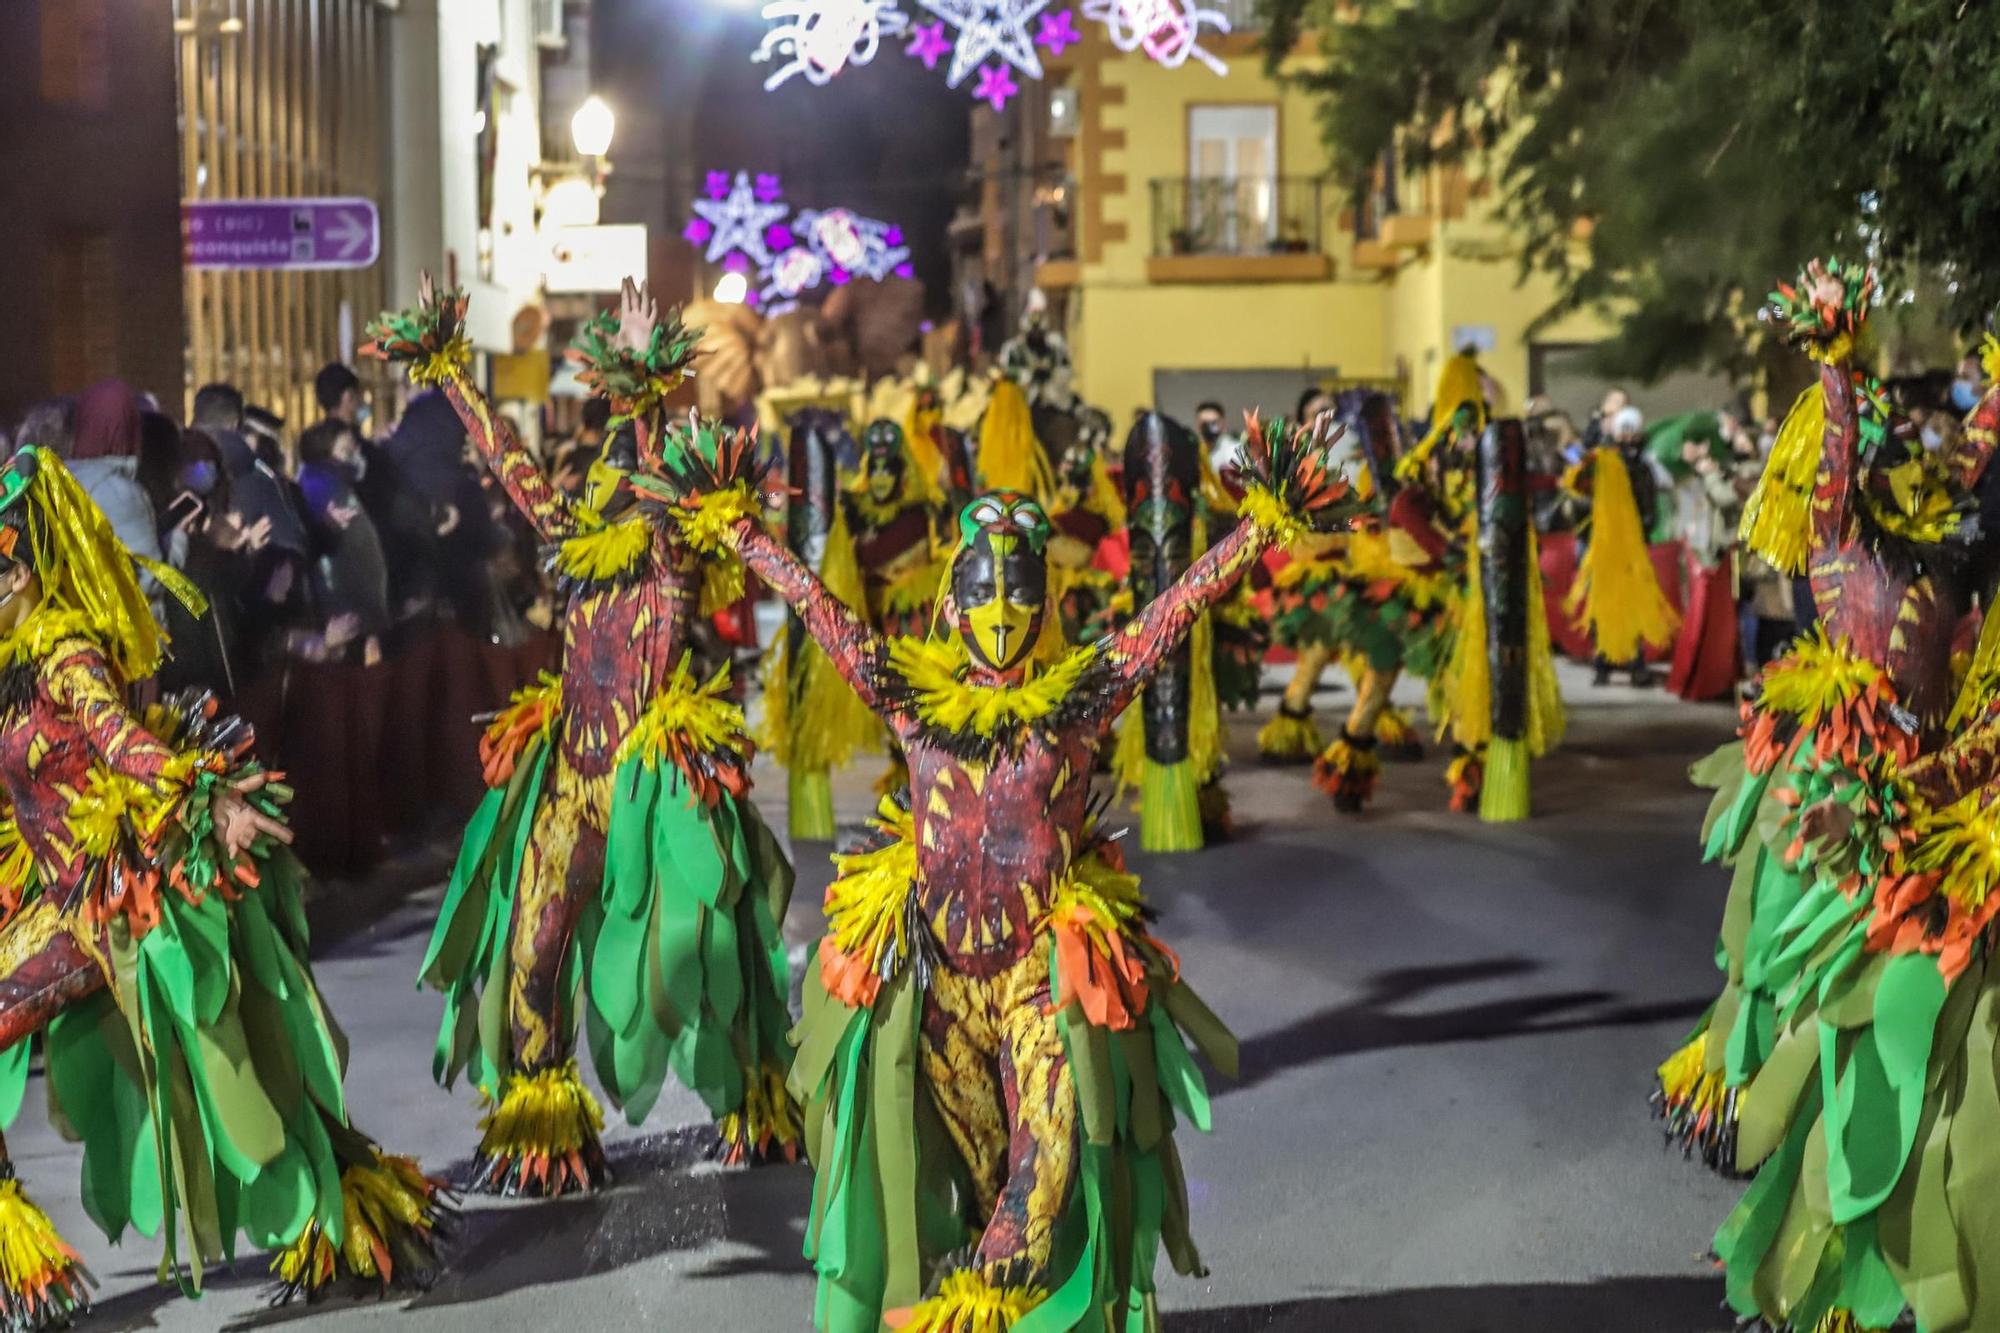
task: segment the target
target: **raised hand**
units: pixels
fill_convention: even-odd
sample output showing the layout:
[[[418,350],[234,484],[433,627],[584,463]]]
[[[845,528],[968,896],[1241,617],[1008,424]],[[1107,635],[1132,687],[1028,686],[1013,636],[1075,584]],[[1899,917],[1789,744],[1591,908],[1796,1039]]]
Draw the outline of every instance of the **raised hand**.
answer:
[[[636,284],[628,276],[621,286],[616,347],[642,357],[650,351],[654,332],[659,323],[659,312],[649,284]]]
[[[268,837],[280,843],[291,844],[294,834],[285,823],[262,812],[249,802],[248,795],[262,788],[269,780],[269,774],[258,771],[233,784],[230,789],[217,794],[212,812],[217,835],[232,861],[251,849],[259,837]]]
[[[1272,533],[1274,541],[1287,545],[1309,531],[1330,532],[1347,525],[1362,507],[1352,485],[1331,466],[1330,455],[1345,434],[1345,427],[1326,413],[1310,424],[1291,426],[1279,419],[1268,431],[1259,417],[1250,413],[1244,447],[1245,515]]]
[[[366,325],[367,342],[360,348],[361,354],[408,364],[411,382],[421,385],[441,384],[462,374],[470,359],[471,345],[463,324],[468,301],[463,291],[451,289],[440,292],[427,272],[420,280],[417,305],[409,310],[384,312]]]

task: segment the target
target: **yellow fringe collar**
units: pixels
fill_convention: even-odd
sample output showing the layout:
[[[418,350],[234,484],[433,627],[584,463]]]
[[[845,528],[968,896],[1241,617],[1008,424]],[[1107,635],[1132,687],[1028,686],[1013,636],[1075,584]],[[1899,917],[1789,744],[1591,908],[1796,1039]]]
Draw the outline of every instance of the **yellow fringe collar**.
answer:
[[[636,515],[579,533],[562,541],[558,548],[555,563],[559,572],[571,578],[592,583],[614,580],[630,574],[645,560],[652,546],[653,528],[642,516]]]
[[[0,638],[0,668],[41,660],[58,644],[66,640],[83,639],[102,646],[92,617],[83,612],[53,608],[45,605],[35,610],[19,625]]]
[[[890,640],[889,666],[907,682],[916,699],[916,714],[925,723],[947,731],[992,736],[1004,726],[1031,723],[1049,715],[1073,691],[1098,654],[1089,644],[1073,650],[1038,673],[1031,663],[1020,684],[977,684],[962,678],[970,666],[969,652],[958,638],[922,640],[905,636]]]
[[[1853,653],[1845,640],[1829,641],[1822,626],[1813,635],[1800,637],[1787,656],[1767,667],[1762,678],[1759,707],[1764,711],[1789,714],[1808,727],[1814,726],[1829,713],[1861,696],[1884,677],[1879,666]]]

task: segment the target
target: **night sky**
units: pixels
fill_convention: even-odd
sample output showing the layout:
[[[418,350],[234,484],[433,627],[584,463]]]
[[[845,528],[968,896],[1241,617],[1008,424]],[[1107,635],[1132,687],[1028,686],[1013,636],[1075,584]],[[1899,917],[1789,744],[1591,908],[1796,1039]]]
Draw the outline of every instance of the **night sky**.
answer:
[[[749,59],[767,27],[756,0],[599,0],[594,9],[593,80],[613,98],[620,117],[619,170],[662,174],[657,188],[667,191],[676,223],[686,216],[685,200],[709,170],[777,171],[792,207],[843,207],[902,226],[934,314],[950,301],[946,227],[964,190],[972,96],[945,88],[942,71],[928,71],[891,38],[873,63],[845,71],[822,89],[797,76],[772,93],[761,86],[776,64],[753,64]],[[675,133],[684,115],[692,118],[684,141]],[[692,153],[678,152],[680,142],[692,143]],[[654,161],[633,161],[633,151]]]

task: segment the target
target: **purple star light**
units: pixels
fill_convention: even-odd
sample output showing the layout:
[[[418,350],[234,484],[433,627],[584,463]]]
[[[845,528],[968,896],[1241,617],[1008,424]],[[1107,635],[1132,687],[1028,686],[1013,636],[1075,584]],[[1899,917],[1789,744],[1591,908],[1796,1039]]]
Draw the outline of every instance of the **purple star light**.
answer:
[[[760,173],[755,177],[754,196],[760,202],[769,204],[776,201],[781,195],[782,191],[779,177],[772,173]]]
[[[1081,42],[1082,38],[1075,26],[1073,12],[1069,9],[1064,9],[1052,15],[1046,14],[1041,16],[1035,43],[1048,51],[1051,56],[1059,56],[1067,47]]]
[[[900,246],[904,243],[903,233],[901,228],[892,224],[884,229],[882,238],[885,245],[892,248]]]
[[[718,201],[726,198],[730,191],[730,178],[728,172],[710,171],[706,173],[705,191],[709,198]]]
[[[927,69],[935,70],[940,60],[951,52],[952,42],[944,36],[945,25],[942,20],[929,24],[919,24],[912,27],[912,38],[905,49],[907,54],[921,60]]]
[[[906,261],[897,265],[894,270],[895,276],[906,279],[914,277],[914,268],[912,264]]]
[[[740,251],[731,251],[722,262],[722,267],[725,272],[740,273],[747,273],[750,268],[749,258]]]
[[[1007,103],[1020,90],[1008,66],[1001,64],[981,66],[978,80],[973,92],[975,99],[987,101],[996,112],[1003,111]]]
[[[765,234],[766,243],[773,252],[781,252],[791,249],[796,243],[796,238],[788,225],[779,222],[768,229]]]
[[[699,246],[705,244],[713,234],[713,226],[705,219],[698,217],[689,219],[682,232],[683,238],[692,244]]]

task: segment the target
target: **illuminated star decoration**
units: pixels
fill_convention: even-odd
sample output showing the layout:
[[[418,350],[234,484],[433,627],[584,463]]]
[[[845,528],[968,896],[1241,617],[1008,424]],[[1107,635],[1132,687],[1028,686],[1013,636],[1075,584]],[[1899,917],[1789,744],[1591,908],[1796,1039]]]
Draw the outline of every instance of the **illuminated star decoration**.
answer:
[[[1081,42],[1082,38],[1075,26],[1073,10],[1064,9],[1054,14],[1041,15],[1035,42],[1053,56],[1060,56],[1067,47]]]
[[[974,98],[988,102],[996,112],[1003,111],[1007,102],[1019,92],[1019,86],[1005,64],[993,64],[982,67],[974,90]]]
[[[766,230],[783,219],[788,211],[784,204],[775,200],[761,201],[757,196],[748,173],[738,171],[725,197],[694,200],[692,207],[697,216],[683,233],[692,243],[699,244],[706,239],[705,261],[713,263],[733,253],[744,254],[761,269],[770,263],[771,255],[765,240]],[[709,233],[704,237],[696,236],[705,223]]]
[[[814,86],[824,86],[849,65],[862,65],[874,60],[884,37],[900,35],[908,28],[908,16],[896,7],[895,0],[773,0],[760,11],[764,20],[774,23],[751,58],[758,63],[780,58],[783,62],[763,85],[768,92],[800,73]]]
[[[956,30],[957,35],[946,83],[955,90],[992,55],[1027,77],[1040,80],[1044,72],[1027,26],[1051,0],[917,0],[922,7]]]
[[[910,255],[899,227],[837,208],[829,210],[800,210],[794,220],[794,230],[803,236],[829,279],[839,285],[850,277],[862,277],[881,282],[891,276],[908,276]]]
[[[1166,68],[1178,68],[1192,58],[1200,60],[1218,75],[1226,75],[1227,68],[1223,61],[1200,45],[1201,29],[1206,26],[1226,35],[1231,30],[1228,18],[1219,10],[1201,8],[1197,0],[1083,0],[1084,18],[1103,23],[1114,46],[1126,53],[1140,50]]]
[[[944,34],[945,24],[941,20],[928,24],[918,24],[911,27],[912,38],[905,49],[906,53],[922,61],[927,69],[935,70],[940,59],[949,54],[952,46],[951,41]]]

